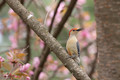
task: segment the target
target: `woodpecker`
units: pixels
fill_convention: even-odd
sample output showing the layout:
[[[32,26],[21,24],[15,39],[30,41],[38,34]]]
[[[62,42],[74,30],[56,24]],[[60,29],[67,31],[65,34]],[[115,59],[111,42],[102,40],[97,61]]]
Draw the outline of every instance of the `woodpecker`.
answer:
[[[79,43],[76,37],[77,33],[83,29],[81,28],[74,28],[70,30],[69,33],[69,37],[66,44],[66,50],[69,55],[70,55],[69,58],[72,58],[79,66],[80,64],[80,50]]]

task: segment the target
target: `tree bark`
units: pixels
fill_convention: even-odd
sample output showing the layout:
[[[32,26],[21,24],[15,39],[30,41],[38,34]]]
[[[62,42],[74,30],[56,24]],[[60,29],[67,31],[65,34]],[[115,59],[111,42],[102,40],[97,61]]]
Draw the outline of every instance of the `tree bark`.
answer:
[[[28,63],[30,61],[31,57],[31,46],[30,39],[31,31],[30,27],[26,27],[27,32],[26,37],[26,47],[29,47],[25,50],[27,51],[26,62],[24,63]]]
[[[77,80],[91,80],[88,76],[71,58],[68,58],[69,56],[64,49],[48,31],[46,28],[41,26],[41,25],[33,15],[22,5],[21,4],[18,0],[5,0],[8,5],[15,11],[28,26],[42,39],[51,50],[52,51],[56,54],[56,55],[66,67],[74,76]]]
[[[99,58],[98,68],[99,80],[120,80],[120,0],[94,0],[95,2],[95,13],[97,24],[97,43]]]
[[[5,1],[4,0],[0,2],[0,12],[1,10],[5,4]]]

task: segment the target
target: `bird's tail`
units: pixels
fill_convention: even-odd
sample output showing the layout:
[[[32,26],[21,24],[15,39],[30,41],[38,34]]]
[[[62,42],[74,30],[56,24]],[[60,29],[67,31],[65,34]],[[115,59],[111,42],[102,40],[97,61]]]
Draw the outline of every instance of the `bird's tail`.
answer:
[[[74,57],[76,58],[73,58],[75,62],[79,65],[80,65],[80,58],[78,57]]]

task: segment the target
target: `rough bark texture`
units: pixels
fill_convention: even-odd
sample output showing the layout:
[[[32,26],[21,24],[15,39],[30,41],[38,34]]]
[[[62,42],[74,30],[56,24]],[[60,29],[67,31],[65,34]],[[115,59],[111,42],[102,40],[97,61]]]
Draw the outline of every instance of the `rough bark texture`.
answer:
[[[75,63],[72,59],[68,58],[68,55],[61,45],[56,40],[47,30],[47,28],[46,30],[44,26],[43,28],[39,22],[35,17],[31,16],[30,17],[31,13],[29,11],[24,8],[18,0],[5,0],[8,5],[18,14],[21,18],[34,32],[43,40],[44,40],[44,41],[49,48],[54,52],[61,61],[68,69],[74,76],[77,80],[90,80],[90,79],[86,73]]]
[[[99,80],[120,80],[120,0],[94,0],[95,2],[95,12],[97,24],[97,43],[99,58],[98,68]]]

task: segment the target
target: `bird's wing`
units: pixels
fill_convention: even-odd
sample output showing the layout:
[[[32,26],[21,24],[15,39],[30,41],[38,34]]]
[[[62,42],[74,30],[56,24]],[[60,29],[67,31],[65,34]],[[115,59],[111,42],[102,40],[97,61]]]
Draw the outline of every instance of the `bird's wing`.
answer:
[[[78,40],[76,45],[77,45],[78,56],[80,57],[80,48]]]

